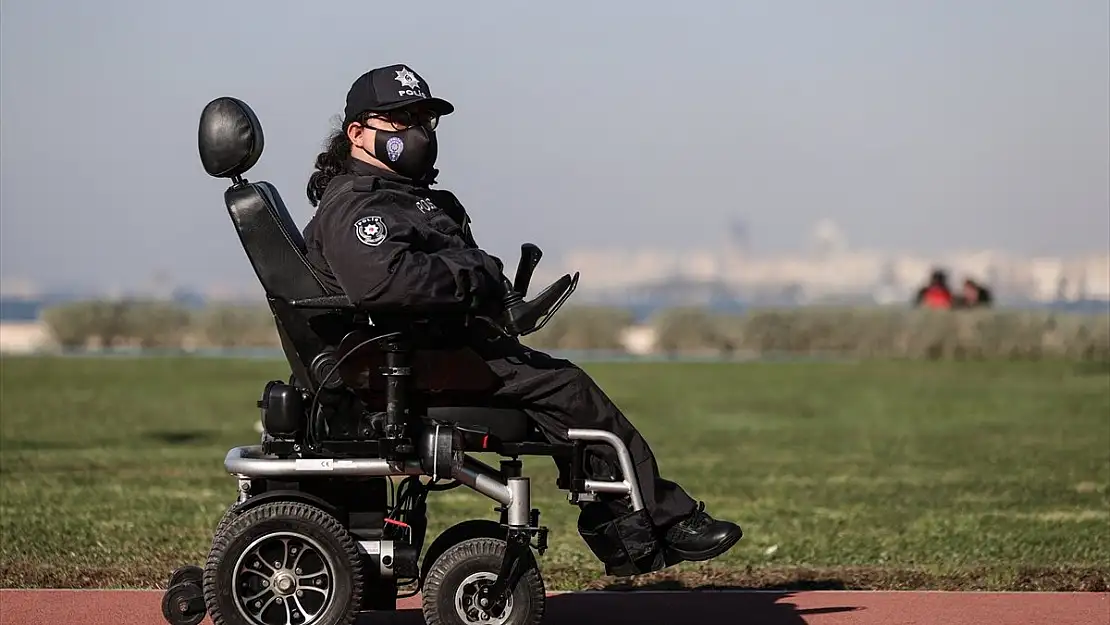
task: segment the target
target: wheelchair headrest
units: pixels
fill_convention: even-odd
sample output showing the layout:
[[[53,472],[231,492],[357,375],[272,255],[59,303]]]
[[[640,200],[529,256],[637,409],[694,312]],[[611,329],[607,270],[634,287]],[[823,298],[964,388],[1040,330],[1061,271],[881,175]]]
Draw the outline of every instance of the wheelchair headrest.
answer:
[[[200,156],[204,168],[210,176],[222,178],[234,178],[243,174],[256,164],[263,150],[264,138],[262,127],[251,108],[240,100],[230,97],[220,97],[207,104],[200,117],[198,140]]]

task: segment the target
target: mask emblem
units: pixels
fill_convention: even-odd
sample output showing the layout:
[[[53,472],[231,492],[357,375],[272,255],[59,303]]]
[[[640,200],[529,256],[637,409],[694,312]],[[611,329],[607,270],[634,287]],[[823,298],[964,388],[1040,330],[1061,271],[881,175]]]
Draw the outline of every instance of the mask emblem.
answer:
[[[397,161],[404,149],[404,142],[398,137],[391,137],[387,142],[386,146],[387,150],[387,156],[390,161],[395,162]]]

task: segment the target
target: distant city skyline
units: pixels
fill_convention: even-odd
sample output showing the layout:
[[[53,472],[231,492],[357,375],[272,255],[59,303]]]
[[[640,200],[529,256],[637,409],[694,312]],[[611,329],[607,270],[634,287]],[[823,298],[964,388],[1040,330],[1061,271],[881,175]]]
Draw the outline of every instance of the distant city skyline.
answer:
[[[681,262],[682,258],[695,259],[724,252],[737,253],[743,250],[745,260],[761,262],[799,262],[812,259],[822,245],[812,230],[794,248],[775,253],[762,252],[750,245],[738,245],[734,238],[684,248],[623,245],[616,243],[603,247],[575,248],[552,254],[545,246],[545,257],[536,273],[539,278],[548,277],[553,279],[565,271],[582,271],[584,286],[596,281],[598,271],[625,273],[628,268],[606,262],[597,265],[581,264],[582,259],[625,256],[657,259],[661,262]],[[239,250],[242,257],[221,276],[208,280],[189,281],[173,267],[159,268],[154,264],[146,275],[137,270],[135,274],[117,279],[110,276],[92,283],[67,278],[51,281],[43,281],[16,275],[0,275],[0,294],[49,292],[59,290],[75,290],[84,292],[147,291],[177,287],[207,293],[230,293],[255,290],[259,287],[246,256]],[[853,246],[845,233],[838,231],[840,248],[831,239],[824,242],[827,250],[839,250],[886,256],[893,260],[911,258],[915,261],[945,265],[951,257],[982,255],[1053,259],[1070,259],[1110,254],[1110,245],[1101,249],[1079,250],[1063,255],[1021,255],[1002,249],[949,248],[927,253],[911,250],[886,250]],[[519,246],[504,251],[501,256],[511,274],[518,260]],[[827,227],[831,222],[827,220],[823,224]]]
[[[833,220],[822,220],[811,227],[807,243],[797,252],[778,254],[753,253],[734,232],[717,246],[683,251],[665,248],[608,246],[604,248],[578,249],[557,257],[545,257],[536,273],[535,285],[546,284],[564,273],[582,272],[577,301],[621,300],[635,293],[650,293],[669,284],[716,284],[742,298],[761,300],[789,292],[802,301],[832,297],[873,295],[876,299],[886,301],[905,299],[922,285],[934,268],[946,269],[955,288],[967,277],[994,289],[1001,301],[1110,300],[1110,250],[1083,252],[1062,256],[1024,256],[997,249],[952,249],[936,254],[916,254],[908,251],[892,252],[857,247]],[[10,299],[42,297],[45,293],[81,292],[87,295],[114,297],[128,295],[163,297],[193,293],[201,297],[223,300],[258,299],[263,293],[253,276],[242,285],[227,281],[193,285],[178,280],[170,271],[158,271],[138,285],[101,288],[89,285],[65,285],[54,289],[28,281],[6,281],[0,285],[0,296]],[[518,258],[514,256],[503,257],[510,275]]]
[[[581,250],[628,249],[689,250],[717,248],[738,236],[759,257],[807,253],[814,224],[832,219],[855,248],[941,258],[949,250],[1001,250],[1024,257],[1102,253],[1110,247],[1110,5],[1101,0],[979,0],[975,3],[865,0],[770,2],[701,1],[696,8],[653,0],[631,3],[425,3],[408,6],[399,22],[374,21],[365,3],[267,1],[160,3],[131,0],[34,2],[10,0],[0,10],[0,283],[134,289],[161,275],[187,287],[257,288],[221,200],[226,183],[205,176],[197,157],[196,124],[203,105],[219,95],[239,96],[256,110],[266,131],[266,152],[248,178],[275,183],[300,227],[312,216],[303,191],[315,157],[335,120],[352,79],[373,66],[406,62],[458,109],[440,124],[440,185],[455,192],[472,214],[479,243],[514,265],[521,241],[537,242],[556,266]]]

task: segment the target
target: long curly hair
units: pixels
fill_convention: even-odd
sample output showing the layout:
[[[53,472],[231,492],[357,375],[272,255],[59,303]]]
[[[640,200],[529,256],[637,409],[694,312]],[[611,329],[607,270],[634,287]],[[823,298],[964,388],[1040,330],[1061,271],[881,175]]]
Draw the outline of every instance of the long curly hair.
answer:
[[[306,193],[310,203],[314,208],[319,204],[330,181],[335,177],[347,172],[347,162],[351,154],[352,145],[345,130],[349,124],[356,121],[364,123],[370,113],[364,112],[344,124],[327,139],[324,151],[318,154],[315,160],[315,171],[311,174],[307,184]]]

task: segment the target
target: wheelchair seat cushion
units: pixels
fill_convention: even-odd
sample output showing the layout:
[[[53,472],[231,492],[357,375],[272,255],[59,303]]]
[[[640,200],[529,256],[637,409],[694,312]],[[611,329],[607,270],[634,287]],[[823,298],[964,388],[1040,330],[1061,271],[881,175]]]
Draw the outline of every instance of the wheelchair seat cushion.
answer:
[[[427,409],[428,417],[439,421],[453,423],[463,427],[470,427],[485,430],[495,437],[506,443],[518,443],[530,440],[532,427],[528,414],[518,409],[463,406],[465,407],[431,407]]]

